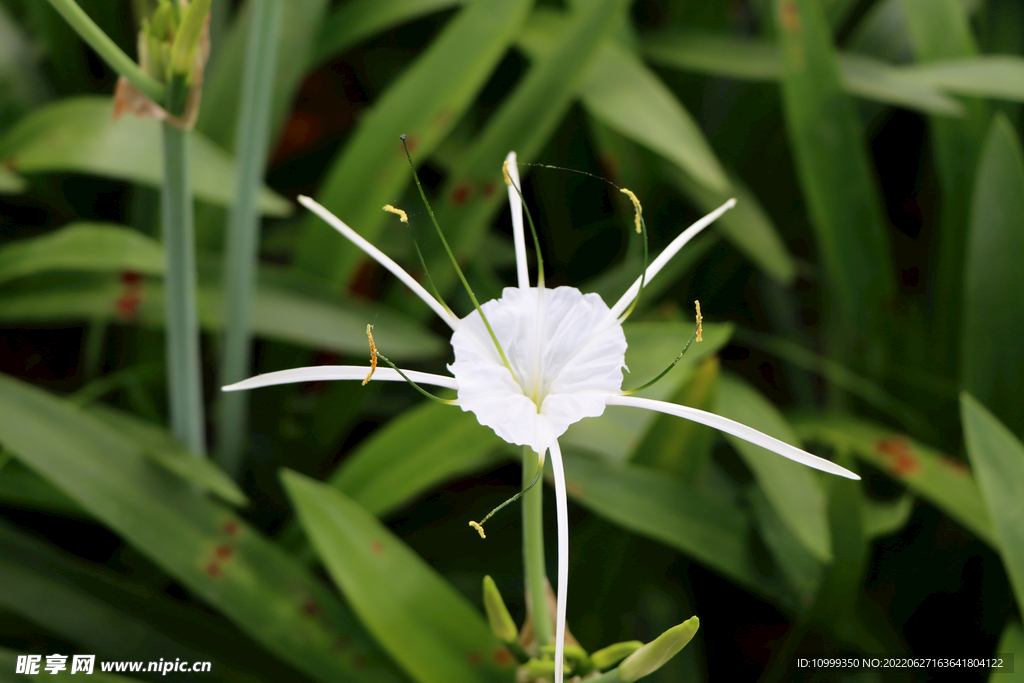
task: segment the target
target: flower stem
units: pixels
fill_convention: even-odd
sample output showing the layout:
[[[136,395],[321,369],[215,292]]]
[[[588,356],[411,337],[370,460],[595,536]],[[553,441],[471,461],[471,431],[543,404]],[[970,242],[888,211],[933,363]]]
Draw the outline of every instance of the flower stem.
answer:
[[[220,382],[222,386],[236,383],[249,375],[252,352],[251,316],[256,280],[259,225],[258,198],[266,165],[272,98],[283,7],[281,0],[255,0],[249,25],[235,148],[237,157],[235,180],[235,201],[229,212],[224,260],[224,327]],[[230,392],[220,397],[218,458],[224,470],[237,478],[241,465],[247,429],[248,392]]]
[[[547,603],[547,596],[543,525],[543,486],[535,486],[525,493],[522,499],[523,550],[527,597],[538,647],[548,644],[551,640],[551,626]],[[539,457],[531,448],[523,446],[522,486],[528,485],[543,464],[539,462]]]
[[[157,103],[163,105],[166,95],[165,86],[142,70],[137,63],[121,50],[79,6],[74,0],[49,0],[56,11],[60,13],[82,39],[100,55],[108,65],[131,82],[138,90]]]
[[[170,418],[172,433],[196,454],[205,454],[205,442],[196,296],[196,270],[194,252],[193,206],[189,169],[189,133],[165,122],[163,126],[163,148],[164,176],[161,188],[162,231],[167,264],[165,281],[166,335]]]

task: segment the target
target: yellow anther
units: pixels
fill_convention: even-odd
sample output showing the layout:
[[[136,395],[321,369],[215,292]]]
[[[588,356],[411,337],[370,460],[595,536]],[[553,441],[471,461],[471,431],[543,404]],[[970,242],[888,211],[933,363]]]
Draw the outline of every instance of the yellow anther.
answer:
[[[391,205],[385,205],[383,208],[384,211],[398,215],[400,218],[401,222],[408,224],[408,220],[406,212],[400,209],[395,208]]]
[[[502,166],[502,171],[506,185],[511,187],[513,185],[509,174],[508,167],[509,161],[505,160]]]
[[[696,322],[697,328],[695,341],[700,342],[702,341],[702,316],[700,307],[699,300],[695,300],[696,310]]]
[[[371,357],[371,366],[370,371],[362,383],[363,387],[370,381],[377,367],[377,352],[372,334],[372,324],[367,324],[367,332]]]
[[[485,539],[486,537],[483,527],[475,521],[470,521],[468,524],[478,532],[481,538]]]
[[[630,199],[634,206],[635,212],[635,229],[638,234],[642,233],[641,222],[642,207],[636,195],[630,190],[625,188],[620,188],[620,192],[627,195]]]

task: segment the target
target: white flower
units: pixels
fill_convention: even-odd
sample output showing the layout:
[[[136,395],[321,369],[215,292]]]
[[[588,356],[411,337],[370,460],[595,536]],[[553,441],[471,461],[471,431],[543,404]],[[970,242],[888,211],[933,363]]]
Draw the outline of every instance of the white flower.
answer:
[[[448,367],[454,377],[411,371],[403,371],[414,382],[458,390],[456,403],[507,442],[531,447],[542,460],[546,451],[550,453],[555,482],[558,547],[555,683],[562,683],[568,560],[568,529],[565,481],[558,439],[570,425],[586,417],[600,416],[607,405],[633,406],[682,417],[726,432],[813,468],[858,480],[856,474],[744,425],[708,412],[662,401],[628,396],[621,389],[627,344],[622,326],[623,314],[641,290],[639,278],[611,309],[597,294],[584,294],[572,287],[545,288],[529,286],[521,198],[514,187],[509,187],[517,268],[517,287],[504,289],[501,297],[480,306],[493,334],[493,339],[479,310],[459,320],[398,265],[316,202],[304,196],[298,200],[404,282],[451,327],[455,362]],[[361,366],[320,366],[274,372],[254,377],[224,388],[229,391],[287,383],[335,379],[364,380],[369,368]],[[649,282],[689,240],[735,204],[733,199],[682,232],[647,268],[646,278]],[[394,368],[377,368],[375,380],[405,381]],[[507,168],[515,187],[520,187],[514,152],[509,154]]]

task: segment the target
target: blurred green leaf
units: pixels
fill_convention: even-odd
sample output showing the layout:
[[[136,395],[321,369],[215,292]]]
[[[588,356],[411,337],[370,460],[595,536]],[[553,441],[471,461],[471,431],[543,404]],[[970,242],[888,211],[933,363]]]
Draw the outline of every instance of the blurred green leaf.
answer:
[[[196,128],[222,149],[230,151],[234,149],[236,120],[239,106],[245,49],[249,12],[245,5],[217,48],[216,57],[206,75]],[[283,4],[278,54],[288,56],[277,60],[271,107],[271,139],[277,139],[276,131],[280,130],[302,82],[313,65],[314,40],[310,39],[320,31],[329,4],[329,0],[279,0]],[[233,176],[229,176],[227,182],[232,182]]]
[[[998,548],[1020,608],[1024,611],[1024,445],[989,411],[967,391],[961,393],[960,404],[967,451],[992,522],[995,536],[998,540]]]
[[[828,563],[832,558],[827,516],[827,503],[818,475],[809,468],[741,439],[727,435],[727,439],[753,473],[759,486],[772,506],[794,534],[817,559]],[[730,374],[722,374],[717,387],[715,412],[800,448],[799,439],[777,409],[747,383]]]
[[[366,39],[389,28],[412,21],[430,14],[466,4],[471,0],[391,0],[385,3],[378,0],[354,0],[340,6],[327,17],[320,31],[312,63],[318,64],[344,51]]]
[[[775,46],[767,42],[677,29],[661,32],[643,42],[644,55],[656,63],[679,69],[740,80],[765,81],[780,81],[784,77],[783,63]],[[942,92],[940,83],[933,83],[913,72],[897,68],[864,54],[844,53],[836,55],[841,83],[847,94],[882,103],[947,116],[957,116],[963,112],[960,104]]]
[[[345,607],[292,559],[225,508],[198,494],[194,489],[152,464],[137,446],[101,422],[67,402],[7,376],[0,376],[0,441],[23,462],[49,480],[202,599],[223,613],[263,646],[308,675],[323,681],[399,681],[370,641],[363,634]],[[358,669],[356,661],[375,664]],[[343,641],[349,646],[342,652],[336,647]]]
[[[803,192],[834,305],[830,315],[835,334],[842,334],[845,353],[870,336],[879,335],[883,318],[877,313],[885,309],[895,292],[888,236],[864,146],[864,135],[852,101],[843,93],[830,35],[817,3],[811,0],[773,0],[775,20],[784,66],[782,94],[788,131]]]
[[[473,414],[454,407],[428,401],[405,411],[361,443],[327,482],[372,514],[383,516],[446,481],[481,469],[498,461],[501,456],[497,452],[504,444],[491,429],[480,425]]]
[[[113,224],[81,222],[71,224],[40,236],[11,242],[0,248],[0,283],[17,278],[42,272],[63,270],[108,272],[131,271],[149,275],[163,274],[165,266],[162,247],[159,242],[133,229]]]
[[[368,629],[415,681],[423,683],[506,681],[511,679],[513,658],[491,633],[486,622],[467,601],[425,562],[372,515],[334,488],[285,469],[282,480],[304,529],[331,576]]]
[[[395,203],[411,180],[408,162],[398,137],[407,133],[410,151],[421,164],[454,127],[490,77],[526,17],[531,3],[527,0],[479,0],[463,8],[415,61],[397,77],[364,115],[316,193],[319,202],[373,243],[388,215],[380,209],[384,204]],[[311,214],[305,220],[295,264],[301,270],[340,284],[348,281],[363,253]]]
[[[0,501],[7,505],[56,513],[67,516],[76,517],[88,516],[74,501],[47,481],[15,460],[4,464],[0,472]],[[5,450],[0,457],[9,455]]]
[[[614,462],[624,462],[630,459],[659,415],[650,411],[610,405],[600,417],[590,418],[571,425],[560,439],[561,445],[581,448]],[[622,385],[627,389],[641,385],[660,374],[676,357],[692,334],[694,327],[686,323],[668,322],[647,322],[624,324],[628,347],[626,353],[626,364],[630,371]],[[732,325],[707,323],[704,327],[704,342],[694,343],[672,371],[656,384],[636,395],[643,397],[661,400],[669,399],[687,382],[692,378],[696,367],[702,360],[714,354],[727,343],[732,333]]]
[[[623,464],[611,465],[567,451],[564,455],[568,496],[598,515],[628,530],[669,545],[744,586],[774,597],[788,596],[786,589],[762,574],[755,565],[748,544],[749,520],[732,502],[715,498],[668,476],[646,468]]]
[[[991,522],[974,479],[966,465],[890,430],[859,419],[835,416],[819,417],[803,417],[792,422],[803,440],[847,450],[905,484],[916,493],[938,507],[952,518],[990,545],[994,545]]]
[[[180,478],[216,495],[224,501],[239,507],[245,506],[250,502],[239,486],[212,461],[191,452],[162,428],[125,412],[98,403],[87,407],[88,412],[138,445],[144,454],[157,464]]]
[[[1019,623],[1010,622],[1004,629],[995,651],[997,653],[1011,653],[1018,655],[1024,652],[1024,630]],[[1006,671],[993,667],[988,678],[989,683],[1004,683],[1008,680],[1005,675]],[[1024,673],[1024,669],[1015,668],[1015,678],[1010,680],[1019,682]],[[1008,662],[1004,662],[1003,666],[1008,668]]]
[[[898,72],[921,83],[937,87],[961,95],[1001,99],[1020,102],[1024,101],[1024,58],[1014,55],[980,55],[972,58],[930,62],[903,67]]]
[[[308,347],[367,357],[366,324],[373,321],[379,346],[390,358],[407,360],[436,357],[444,349],[442,341],[430,331],[407,317],[379,306],[348,300],[333,302],[297,289],[269,283],[258,286],[252,325],[256,336]],[[118,278],[80,275],[65,277],[48,275],[42,280],[23,281],[6,287],[0,301],[0,319],[25,321],[80,320],[114,320],[151,326],[163,326],[163,285],[160,281],[124,282]],[[202,282],[197,293],[200,322],[205,330],[219,330],[222,311],[219,288]]]
[[[1024,290],[1024,271],[1021,267],[1021,256],[1024,252],[1024,161],[1018,136],[1010,122],[1000,113],[994,119],[979,159],[968,228],[963,299],[964,303],[961,353],[962,387],[991,409],[1015,434],[1024,434],[1024,351],[1019,343],[1024,324],[1024,306],[1021,301]]]
[[[797,598],[797,606],[801,612],[806,612],[814,603],[823,580],[827,566],[810,552],[805,543],[796,536],[789,525],[781,518],[760,487],[752,486],[748,492],[752,515],[760,532],[760,536],[771,553],[774,562]]]
[[[19,194],[25,191],[28,186],[27,180],[0,164],[0,194]]]
[[[866,539],[871,539],[890,535],[905,526],[913,510],[913,496],[905,493],[893,501],[880,502],[865,498],[862,513],[863,532]]]
[[[160,123],[128,115],[112,122],[112,99],[104,97],[82,96],[57,101],[27,115],[0,138],[0,162],[21,174],[71,172],[107,177],[157,187],[162,176]],[[190,136],[192,159],[191,175],[193,191],[197,199],[222,206],[230,205],[233,195],[233,159],[196,132]],[[260,196],[259,206],[263,213],[274,216],[287,216],[293,210],[290,202],[265,187]]]

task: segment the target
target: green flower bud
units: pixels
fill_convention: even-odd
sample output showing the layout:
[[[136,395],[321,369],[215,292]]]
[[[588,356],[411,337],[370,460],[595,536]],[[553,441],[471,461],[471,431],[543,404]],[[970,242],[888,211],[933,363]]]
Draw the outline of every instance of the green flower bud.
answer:
[[[186,9],[179,25],[171,48],[170,69],[172,76],[186,76],[187,81],[191,81],[194,60],[199,43],[200,36],[210,10],[211,0],[193,0]]]
[[[619,676],[624,683],[630,683],[657,670],[689,643],[699,628],[699,619],[695,616],[682,623],[666,631],[656,639],[632,653],[617,669]]]
[[[488,575],[483,578],[483,596],[485,609],[492,632],[502,641],[506,643],[515,642],[518,636],[518,630],[508,611],[497,587],[492,578]]]
[[[595,652],[590,656],[594,664],[599,670],[604,670],[614,665],[643,646],[642,641],[629,641],[616,643]]]

